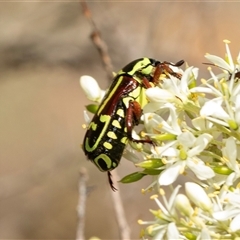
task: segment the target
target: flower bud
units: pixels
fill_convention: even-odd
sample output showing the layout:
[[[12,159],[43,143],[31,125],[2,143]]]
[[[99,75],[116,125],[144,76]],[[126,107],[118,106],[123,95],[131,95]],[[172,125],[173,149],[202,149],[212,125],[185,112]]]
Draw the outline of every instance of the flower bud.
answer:
[[[100,102],[102,97],[102,93],[100,88],[96,80],[90,76],[85,75],[80,77],[80,85],[84,91],[88,99],[92,101],[99,102]]]
[[[195,183],[191,182],[186,182],[185,185],[185,189],[186,193],[189,198],[195,205],[203,210],[207,211],[211,211],[212,209],[212,203],[210,199],[204,190],[201,186]]]
[[[175,199],[175,204],[176,210],[177,208],[180,212],[182,214],[189,217],[193,214],[194,211],[192,207],[191,206],[189,199],[183,194],[178,194]]]

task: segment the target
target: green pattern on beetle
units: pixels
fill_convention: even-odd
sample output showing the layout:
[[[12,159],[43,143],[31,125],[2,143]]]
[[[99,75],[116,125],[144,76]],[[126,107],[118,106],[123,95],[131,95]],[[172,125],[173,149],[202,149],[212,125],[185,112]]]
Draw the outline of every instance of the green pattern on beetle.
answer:
[[[117,167],[119,163],[128,140],[139,143],[154,143],[149,139],[141,139],[139,140],[132,138],[132,131],[134,126],[138,125],[142,114],[142,109],[148,102],[145,95],[145,89],[149,88],[158,84],[160,76],[163,74],[167,77],[170,75],[174,76],[180,79],[181,75],[173,71],[168,65],[180,67],[184,63],[183,59],[175,64],[168,62],[161,62],[148,58],[142,58],[131,62],[118,72],[113,81],[109,89],[106,93],[97,111],[88,127],[83,144],[83,149],[87,157],[97,166],[100,171],[107,171],[110,185],[112,190],[116,190],[111,179],[110,171]]]

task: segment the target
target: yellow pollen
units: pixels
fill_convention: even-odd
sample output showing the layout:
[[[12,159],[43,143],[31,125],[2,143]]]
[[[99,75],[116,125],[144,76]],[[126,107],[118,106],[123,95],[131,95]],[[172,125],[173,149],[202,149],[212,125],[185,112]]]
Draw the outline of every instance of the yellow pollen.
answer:
[[[158,195],[156,194],[154,195],[153,195],[149,198],[152,199],[158,198]]]
[[[162,160],[163,164],[167,165],[166,164],[168,163],[166,158],[163,157]]]
[[[154,117],[153,116],[152,114],[148,116],[148,120],[150,120]]]
[[[140,219],[137,221],[139,225],[143,224],[143,221]]]
[[[161,196],[165,196],[165,191],[161,188],[160,187],[159,192]]]
[[[202,84],[206,84],[207,83],[206,79],[201,79]]]
[[[141,193],[144,194],[146,193],[145,189],[141,189]]]
[[[223,40],[224,43],[228,44],[232,43],[228,40],[227,39]]]

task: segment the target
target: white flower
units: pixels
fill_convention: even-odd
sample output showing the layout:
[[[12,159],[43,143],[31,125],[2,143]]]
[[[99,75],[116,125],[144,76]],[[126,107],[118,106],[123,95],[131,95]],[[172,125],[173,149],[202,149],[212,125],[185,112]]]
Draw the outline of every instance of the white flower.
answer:
[[[159,211],[151,211],[154,215],[156,219],[155,221],[151,222],[147,222],[139,221],[140,224],[150,224],[152,225],[148,227],[146,231],[150,234],[154,233],[154,239],[163,239],[165,235],[168,239],[179,239],[180,235],[176,224],[180,224],[180,222],[175,210],[175,199],[180,188],[180,186],[177,186],[172,193],[168,201],[166,197],[163,189],[160,189],[160,194],[164,203],[164,204],[158,199],[158,195],[154,195],[150,198],[155,201],[159,208]]]
[[[205,57],[209,60],[215,65],[218,66],[224,70],[228,70],[231,74],[232,73],[235,71],[235,67],[228,44],[231,42],[227,40],[224,40],[225,45],[227,54],[226,55],[226,60],[223,59],[219,57],[214,55],[206,54]],[[238,64],[240,64],[239,60],[238,59]]]
[[[179,79],[178,79],[170,75],[170,78],[162,82],[159,87],[150,88],[146,90],[146,95],[150,102],[145,108],[145,112],[152,111],[154,111],[154,108],[162,106],[166,104],[170,103],[174,104],[180,108],[183,108],[184,105],[193,100],[192,97],[191,93],[202,92],[202,88],[201,91],[198,87],[188,88],[192,85],[189,85],[194,81],[196,81],[198,69],[191,67],[189,67],[189,68],[185,70],[180,82]]]
[[[177,140],[172,142],[172,146],[164,151],[160,152],[160,156],[167,158],[168,163],[165,170],[160,174],[159,181],[159,185],[168,185],[173,183],[177,178],[180,173],[183,173],[186,167],[192,170],[195,174],[198,179],[203,180],[211,178],[215,175],[213,171],[210,167],[206,166],[204,162],[197,156],[203,151],[212,139],[212,136],[206,133],[203,134],[196,138],[192,133],[188,132],[182,132],[177,138]],[[161,151],[161,147],[159,150]]]
[[[157,131],[161,132],[163,131],[166,133],[177,135],[181,133],[181,129],[178,122],[178,116],[177,118],[176,108],[171,104],[169,103],[159,109],[159,112],[162,114],[148,113],[144,114],[144,120],[145,128],[147,129],[147,133],[153,133]],[[168,112],[169,112],[169,116],[165,121],[164,119],[161,115]]]
[[[223,100],[222,98],[214,98],[214,99],[207,101],[203,107],[202,108],[200,112],[201,115],[204,116],[209,116],[209,115],[214,117],[219,118],[223,120],[228,121],[230,118],[229,114],[221,107]]]
[[[239,225],[240,217],[240,194],[239,189],[238,189],[233,192],[229,192],[225,195],[224,196],[223,202],[222,200],[222,210],[214,212],[213,215],[213,216],[216,220],[224,222],[225,221],[230,221],[229,227],[232,232],[236,232],[236,231],[240,230],[240,223]]]
[[[226,70],[229,72],[225,77],[221,74],[216,76],[210,69],[210,73],[214,82],[214,86],[213,86],[206,82],[205,83],[206,86],[212,89],[212,94],[214,97],[213,99],[206,101],[200,112],[200,115],[210,121],[225,127],[229,127],[235,130],[239,129],[240,119],[240,86],[239,82],[234,79],[235,73],[239,71],[239,56],[237,60],[237,64],[235,64],[232,58],[228,45],[229,41],[225,40],[227,55],[225,60],[219,57],[207,54],[206,58],[210,60],[214,65]]]
[[[226,159],[226,165],[235,172],[237,173],[235,174],[240,174],[239,165],[237,161],[237,151],[236,140],[232,137],[230,137],[226,140],[225,147],[222,148],[223,158]]]
[[[235,130],[239,128],[240,120],[240,116],[239,112],[236,112],[235,109],[239,110],[240,108],[240,96],[237,96],[233,107],[227,107],[223,108],[223,103],[226,103],[226,101],[224,102],[225,97],[221,97],[215,98],[206,102],[200,111],[200,115],[210,121],[221,125],[225,127],[229,127]],[[225,104],[228,105],[230,104]]]

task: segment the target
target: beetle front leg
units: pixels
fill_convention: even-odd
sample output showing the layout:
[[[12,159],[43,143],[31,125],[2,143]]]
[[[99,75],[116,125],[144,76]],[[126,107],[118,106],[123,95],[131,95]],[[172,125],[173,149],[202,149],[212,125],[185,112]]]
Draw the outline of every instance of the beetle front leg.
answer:
[[[129,140],[138,143],[146,143],[153,144],[153,141],[149,139],[141,139],[143,140],[134,139],[132,136],[132,131],[134,126],[139,124],[140,119],[142,114],[142,110],[140,105],[138,102],[134,101],[129,101],[129,105],[126,112],[126,120],[127,136]]]
[[[180,67],[184,62],[184,60],[181,60],[176,63],[175,64],[165,61],[162,63],[161,62],[162,68],[166,73],[167,73],[179,79],[181,79],[182,75],[179,73],[174,72],[169,66],[169,65],[177,67]]]

